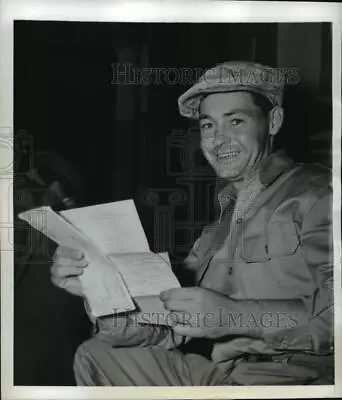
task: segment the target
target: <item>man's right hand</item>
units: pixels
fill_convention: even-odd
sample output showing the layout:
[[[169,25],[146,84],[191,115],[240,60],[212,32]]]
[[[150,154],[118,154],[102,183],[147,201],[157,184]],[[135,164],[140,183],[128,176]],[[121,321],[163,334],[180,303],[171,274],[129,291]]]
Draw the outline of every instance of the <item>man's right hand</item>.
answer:
[[[53,258],[53,264],[51,268],[51,280],[54,285],[67,291],[72,294],[83,297],[84,295],[79,277],[83,273],[84,269],[88,264],[83,254],[78,250],[63,246],[57,248]]]

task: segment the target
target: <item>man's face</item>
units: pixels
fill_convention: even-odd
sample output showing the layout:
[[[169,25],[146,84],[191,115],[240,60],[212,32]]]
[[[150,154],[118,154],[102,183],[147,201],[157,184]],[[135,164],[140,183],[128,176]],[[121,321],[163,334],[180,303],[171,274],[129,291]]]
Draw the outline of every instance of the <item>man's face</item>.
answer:
[[[214,93],[209,95],[202,100],[200,107],[200,114],[199,118],[201,135],[201,147],[204,154],[210,164],[215,170],[217,175],[228,180],[237,181],[246,178],[248,174],[252,172],[259,160],[263,158],[267,153],[267,148],[266,144],[268,133],[268,122],[261,109],[254,103],[252,95],[247,92],[232,92],[230,93]]]

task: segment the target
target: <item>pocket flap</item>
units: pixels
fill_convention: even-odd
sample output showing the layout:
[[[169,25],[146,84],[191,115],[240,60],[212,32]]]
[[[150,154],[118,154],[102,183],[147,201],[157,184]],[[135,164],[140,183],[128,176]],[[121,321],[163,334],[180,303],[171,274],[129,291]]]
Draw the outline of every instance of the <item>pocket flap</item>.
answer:
[[[250,262],[260,262],[269,260],[269,256],[267,252],[267,247],[265,239],[265,235],[257,235],[259,236],[245,237],[243,238],[242,249],[242,257],[245,261]]]
[[[285,223],[281,222],[272,222],[268,225],[267,232],[267,244],[268,254],[270,258],[275,257],[279,257],[294,254],[299,246],[299,240],[298,236],[297,231],[293,222],[289,222]]]
[[[296,251],[300,243],[296,228],[293,222],[288,222],[284,223],[279,221],[269,223],[266,230],[266,234],[260,229],[260,233],[255,235],[243,238],[242,250],[241,255],[243,260],[247,262],[264,262],[276,257],[280,257],[294,254]]]

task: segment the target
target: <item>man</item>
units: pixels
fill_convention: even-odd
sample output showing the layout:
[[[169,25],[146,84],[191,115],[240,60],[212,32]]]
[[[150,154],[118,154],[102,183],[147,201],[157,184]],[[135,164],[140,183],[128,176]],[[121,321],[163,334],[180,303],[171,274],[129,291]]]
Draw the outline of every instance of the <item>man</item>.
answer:
[[[333,383],[332,315],[333,306],[331,217],[332,207],[332,194],[329,171],[317,165],[295,164],[282,152],[272,153],[273,140],[281,127],[283,119],[282,98],[283,84],[274,79],[274,71],[260,64],[241,62],[227,62],[206,72],[197,83],[179,98],[179,108],[182,115],[199,120],[202,150],[208,161],[226,185],[219,194],[221,213],[217,222],[205,228],[184,263],[184,268],[195,275],[194,286],[167,291],[160,295],[166,310],[172,311],[175,323],[170,327],[138,325],[130,315],[93,319],[96,329],[94,337],[79,347],[75,359],[75,374],[78,385],[161,385],[276,385]],[[52,272],[52,282],[74,294],[83,295],[78,276],[87,264],[83,256],[73,249],[58,248]],[[201,353],[202,347],[192,346],[188,353],[189,345],[205,342],[211,346],[211,353],[207,358]]]

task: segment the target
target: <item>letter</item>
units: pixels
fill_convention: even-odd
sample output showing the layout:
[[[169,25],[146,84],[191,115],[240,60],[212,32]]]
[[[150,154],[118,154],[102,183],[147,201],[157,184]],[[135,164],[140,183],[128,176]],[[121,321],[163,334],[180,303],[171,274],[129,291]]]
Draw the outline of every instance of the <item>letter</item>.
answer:
[[[142,312],[141,315],[141,319],[140,323],[149,323],[150,319],[150,313],[146,312]]]
[[[172,327],[177,325],[178,323],[178,319],[174,312],[171,312],[167,314],[165,320],[167,325]]]
[[[221,309],[217,310],[219,311],[218,326],[221,327],[222,327],[226,326],[224,322],[223,316],[224,318],[224,312],[227,310],[219,308]]]
[[[191,327],[191,323],[190,323],[192,316],[191,314],[187,312],[183,312],[183,321],[181,323],[185,325],[190,325]]]
[[[215,313],[213,312],[209,312],[204,315],[203,324],[206,327],[217,327],[218,325],[211,324],[207,324],[207,317],[210,317],[211,316],[215,318]]]
[[[291,313],[290,315],[289,313],[289,320],[295,323],[293,324],[295,325],[291,325],[290,323],[290,327],[297,326],[298,324],[297,318],[297,314],[295,314],[297,313],[293,314],[293,318]]]
[[[240,70],[236,71],[230,70],[228,72],[229,77],[229,81],[232,77],[234,84],[241,84],[242,82],[242,74]]]
[[[196,81],[192,79],[193,74],[193,70],[190,68],[182,68],[181,71],[181,82],[179,82],[183,85],[193,85],[195,82]],[[188,75],[189,72],[190,78]]]
[[[203,75],[206,70],[203,68],[194,68],[195,76],[195,80],[198,81],[201,76],[202,75]],[[205,77],[204,79],[206,79]]]
[[[288,80],[288,74],[289,70],[286,68],[280,68],[278,69],[277,70],[277,83],[280,84],[286,84]]]
[[[141,71],[139,82],[141,84],[146,85],[151,84],[152,80],[152,68],[142,68]]]
[[[156,77],[155,84],[157,85],[161,85],[162,83],[160,75],[162,71],[162,68],[155,68],[154,70],[156,73]]]
[[[247,325],[249,328],[252,321],[254,325],[254,327],[258,327],[258,324],[256,319],[253,313],[250,313],[249,316],[247,324]]]
[[[285,83],[290,84],[295,84],[299,83],[300,78],[299,75],[299,69],[297,68],[290,68],[289,70],[289,74],[290,76],[287,82]]]
[[[133,73],[133,81],[129,83],[136,84],[141,84],[141,70],[138,68],[133,68],[131,69]]]
[[[131,312],[127,318],[131,321],[133,321],[129,324],[132,326],[132,325],[136,327],[137,325],[138,327],[140,322],[141,324],[141,321],[139,321],[139,315],[140,317],[139,313],[133,312],[132,313]]]
[[[264,320],[263,319],[265,315],[270,315],[272,318],[272,313],[270,312],[266,312],[268,313],[262,313],[261,317],[260,318],[261,325],[265,328],[269,328],[274,327],[272,323],[272,320],[270,320],[268,325],[267,327],[264,323]]]
[[[115,315],[119,312],[118,311],[115,307],[113,310],[114,315],[113,313],[112,317],[112,321],[113,323],[112,327],[115,328],[119,327],[118,326],[118,322],[117,315]]]
[[[277,70],[271,69],[265,69],[261,71],[260,78],[261,82],[264,83],[271,84],[276,82],[277,78]]]
[[[249,70],[247,75],[246,84],[250,84],[255,85],[258,83],[257,80],[255,73],[251,70]]]
[[[113,63],[111,64],[112,70],[112,74],[113,72],[111,84],[134,84],[134,79],[132,82],[130,79],[130,75],[132,68],[132,64],[130,63]],[[120,79],[121,76],[124,79]]]
[[[200,327],[201,325],[200,321],[201,317],[201,313],[199,312],[198,312],[194,315],[196,315],[196,322],[194,326],[196,327]]]
[[[228,313],[228,325],[230,328],[231,324],[230,326],[231,316],[234,323],[235,328],[237,326],[236,321],[235,317],[234,319],[234,314],[230,313]],[[243,323],[241,319],[242,319],[242,313],[239,313],[237,316],[238,321],[239,319],[239,326],[242,327],[243,325]]]
[[[160,317],[160,313],[158,312],[153,312],[149,313],[150,316],[149,321],[153,321],[153,323],[157,323],[155,324],[159,325]],[[156,315],[156,320],[155,318]]]
[[[179,72],[177,68],[166,68],[165,73],[165,82],[169,85],[174,85],[178,84],[180,80],[180,76]],[[174,72],[175,74],[174,80],[170,79],[170,73],[171,73]]]
[[[285,321],[280,321],[281,315],[282,317],[286,316],[287,313],[285,312],[281,312],[283,313],[276,313],[277,317],[277,328],[281,328],[279,327],[284,328],[288,326],[286,324],[281,326],[280,323],[280,322],[284,322]]]

